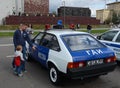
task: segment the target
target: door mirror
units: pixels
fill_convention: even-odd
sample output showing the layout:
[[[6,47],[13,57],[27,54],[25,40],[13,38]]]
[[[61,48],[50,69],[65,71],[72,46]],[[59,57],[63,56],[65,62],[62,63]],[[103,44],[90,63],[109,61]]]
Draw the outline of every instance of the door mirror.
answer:
[[[35,39],[30,40],[32,41],[33,44],[35,41]]]
[[[98,37],[97,35],[97,39],[100,40],[101,38],[100,34]]]

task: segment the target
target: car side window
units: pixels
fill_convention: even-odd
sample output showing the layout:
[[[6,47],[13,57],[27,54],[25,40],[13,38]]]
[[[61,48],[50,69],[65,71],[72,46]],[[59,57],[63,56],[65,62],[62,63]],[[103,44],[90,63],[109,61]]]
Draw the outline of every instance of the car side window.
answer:
[[[40,33],[35,37],[34,42],[37,44],[39,44],[41,39],[42,39],[42,38],[44,34],[42,33]]]
[[[119,35],[117,37],[116,42],[120,42],[120,32]]]
[[[50,49],[57,51],[61,50],[60,49],[56,36],[50,34],[46,34],[42,40],[41,43],[41,45]]]
[[[100,40],[101,39],[102,40],[112,41],[114,37],[117,33],[119,31],[110,31],[105,33],[101,36]]]
[[[56,51],[60,51],[60,48],[57,38],[54,36],[51,41],[51,46],[50,47],[51,49]]]

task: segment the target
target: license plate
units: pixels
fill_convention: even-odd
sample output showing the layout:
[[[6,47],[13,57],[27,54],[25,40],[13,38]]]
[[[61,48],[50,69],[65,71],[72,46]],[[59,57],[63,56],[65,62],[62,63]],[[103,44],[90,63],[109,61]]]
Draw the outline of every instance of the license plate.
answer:
[[[89,61],[88,60],[87,65],[90,66],[101,64],[103,63],[103,59],[98,59],[100,60],[95,60]]]

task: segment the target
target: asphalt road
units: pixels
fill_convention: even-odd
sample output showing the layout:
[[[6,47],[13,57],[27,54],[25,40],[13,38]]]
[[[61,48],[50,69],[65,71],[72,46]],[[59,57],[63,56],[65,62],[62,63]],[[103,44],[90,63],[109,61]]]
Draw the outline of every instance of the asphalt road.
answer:
[[[51,84],[51,82],[49,80],[47,69],[43,68],[40,64],[34,61],[35,62],[27,62],[26,64],[27,72],[23,74],[25,75],[22,77],[16,77],[18,76],[14,75],[13,70],[11,65],[12,59],[12,57],[11,57],[14,53],[14,48],[12,44],[12,38],[0,38],[0,88],[120,88],[120,68],[119,66],[112,72],[106,75],[102,76],[101,76],[98,78],[92,78],[81,80],[65,80],[63,81],[63,85],[58,87]]]

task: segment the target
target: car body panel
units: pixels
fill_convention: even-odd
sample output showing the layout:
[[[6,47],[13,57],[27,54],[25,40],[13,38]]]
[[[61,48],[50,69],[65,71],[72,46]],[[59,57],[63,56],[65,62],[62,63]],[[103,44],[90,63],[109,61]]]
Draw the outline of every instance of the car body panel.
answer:
[[[113,50],[115,53],[118,61],[120,61],[120,42],[116,42],[117,39],[120,34],[120,29],[118,27],[117,29],[113,29],[106,32],[98,36],[101,36],[110,31],[112,32],[113,31],[118,31],[115,35],[111,41],[104,40],[100,39],[99,40]]]
[[[73,52],[71,52],[71,56],[73,57],[73,62],[84,61],[95,60],[100,59],[104,59],[108,57],[114,56],[114,54],[110,49],[106,48],[101,48],[97,49],[84,50]]]
[[[115,56],[114,52],[110,49],[108,48],[96,39],[89,34],[84,32],[80,32],[69,30],[62,30],[58,29],[60,30],[52,30],[44,32],[40,32],[33,40],[34,40],[34,46],[36,46],[36,50],[32,50],[30,47],[30,51],[29,51],[33,58],[38,61],[44,66],[47,68],[49,68],[48,66],[48,62],[51,62],[58,70],[59,71],[65,74],[68,74],[68,63],[80,62],[83,61],[87,62],[88,61],[101,60],[101,59],[103,60],[110,57],[114,57]],[[96,41],[101,45],[103,46],[101,47],[87,49],[84,49],[75,51],[70,49],[65,42],[62,37],[65,36],[69,36],[72,35],[84,35],[88,37],[92,38]],[[51,35],[52,37],[50,38],[49,36],[50,43],[52,43],[52,41],[55,45],[56,42],[53,42],[55,39],[57,42],[58,44],[57,45],[61,48],[57,49],[51,48],[52,45],[48,47],[47,45],[46,47],[42,45],[44,43],[42,43],[46,36],[47,39],[46,35]],[[115,68],[115,64],[114,63],[113,69],[111,71]],[[100,69],[104,69],[104,67],[103,67]],[[110,71],[106,71],[106,73],[108,72]],[[105,64],[104,61],[103,63]],[[102,65],[101,63],[100,65]]]

